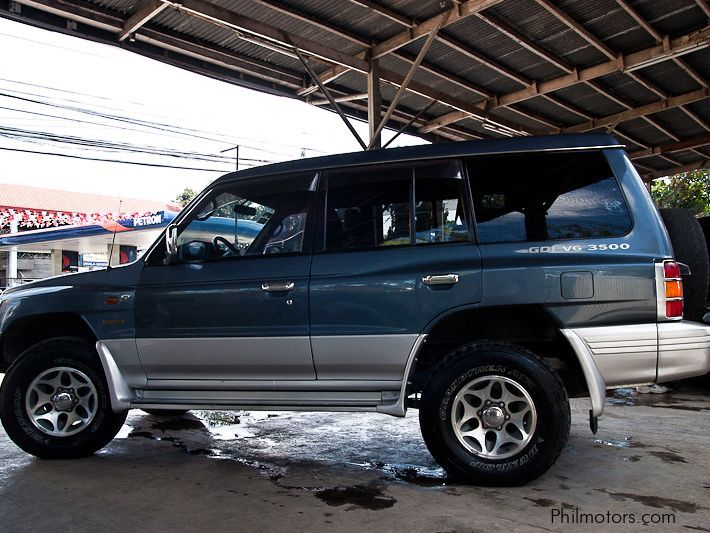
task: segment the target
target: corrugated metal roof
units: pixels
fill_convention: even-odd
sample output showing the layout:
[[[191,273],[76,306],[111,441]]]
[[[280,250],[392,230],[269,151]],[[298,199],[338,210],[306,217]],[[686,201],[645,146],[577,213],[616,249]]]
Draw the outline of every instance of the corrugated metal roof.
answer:
[[[132,213],[136,212],[141,213],[161,211],[179,211],[180,207],[173,203],[165,203],[141,199],[127,198],[53,189],[26,186],[16,184],[0,183],[0,206],[7,208],[16,208],[90,214],[93,213],[116,212],[120,203],[122,212]]]
[[[610,61],[606,55],[537,0],[503,0],[480,13],[462,18],[441,28],[440,39],[436,39],[412,79],[427,96],[406,90],[398,104],[402,111],[413,115],[430,105],[435,95],[438,100],[410,131],[456,109],[471,109],[489,94],[488,118],[501,124],[483,126],[478,119],[464,118],[431,134],[451,138],[504,135],[501,127],[545,133],[562,127],[588,123],[584,115],[597,119],[660,101],[662,95],[685,95],[707,85],[710,74],[710,46],[683,55],[681,60],[698,74],[690,75],[672,59],[626,73],[620,61],[616,71],[593,79],[590,84],[577,79],[567,82],[549,94],[565,105],[559,105],[532,92],[522,96],[523,83],[542,83]],[[420,24],[453,7],[452,0],[425,2],[418,0],[371,0],[371,9],[354,0],[191,0],[211,3],[280,32],[281,51],[264,45],[265,39],[171,6],[138,30],[138,41],[132,46],[128,40],[121,46],[203,73],[214,69],[215,76],[234,83],[308,99],[322,99],[318,91],[302,97],[292,85],[299,79],[309,86],[308,75],[299,60],[285,50],[291,35],[307,39],[319,46],[351,57],[395,36],[406,37],[410,21]],[[627,54],[655,46],[655,37],[622,7],[618,0],[546,0],[554,9],[562,13],[614,54]],[[73,8],[72,21],[87,5],[93,12],[71,33],[114,44],[124,21],[144,4],[135,0],[64,0],[60,5],[52,0],[34,0],[38,8],[24,8],[20,14],[0,10],[0,15],[67,32],[67,27],[57,15],[65,4]],[[645,147],[691,139],[699,146],[697,140],[710,135],[710,97],[686,104],[697,120],[678,109],[661,109],[649,115],[650,121],[638,117],[607,125],[628,136],[628,146]],[[172,36],[245,59],[287,75],[290,85],[278,79],[244,78],[240,70],[230,79],[230,70],[221,65],[182,59],[179,53],[140,41],[142,30]],[[694,0],[625,0],[655,31],[672,38],[707,29],[708,17]],[[425,42],[424,36],[404,43],[379,59],[382,68],[404,78]],[[329,83],[336,96],[367,92],[367,75],[352,69]],[[324,73],[335,65],[316,58],[305,48],[315,72]],[[391,83],[382,82],[383,106],[387,106],[397,91]],[[363,101],[341,104],[346,111],[362,116]],[[498,107],[496,97],[518,95],[509,107]],[[684,151],[677,161],[702,157],[703,150]],[[656,156],[643,159],[658,165],[673,164],[666,159]],[[52,14],[42,14],[43,3]],[[113,31],[106,31],[106,24],[115,26]]]

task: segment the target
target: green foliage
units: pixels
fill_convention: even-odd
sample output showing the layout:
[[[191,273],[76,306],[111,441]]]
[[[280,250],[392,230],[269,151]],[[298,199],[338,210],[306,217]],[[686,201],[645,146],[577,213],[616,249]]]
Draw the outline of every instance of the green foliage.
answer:
[[[178,194],[174,201],[178,203],[183,207],[184,207],[195,197],[197,193],[193,189],[186,187],[182,192]]]
[[[691,209],[698,216],[705,216],[710,215],[710,170],[705,169],[683,173],[653,181],[651,189],[652,197],[660,208],[682,208]]]

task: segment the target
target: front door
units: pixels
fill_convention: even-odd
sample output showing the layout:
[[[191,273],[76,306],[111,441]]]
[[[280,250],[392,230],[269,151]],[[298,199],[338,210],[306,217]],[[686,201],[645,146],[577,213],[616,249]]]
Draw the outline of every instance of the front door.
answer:
[[[141,362],[149,379],[171,381],[178,388],[196,380],[309,380],[315,378],[309,339],[308,302],[308,279],[311,256],[311,243],[308,214],[315,188],[315,175],[311,174],[235,180],[216,187],[178,225],[178,257],[170,264],[162,264],[160,250],[156,250],[143,271],[136,299],[136,341]]]

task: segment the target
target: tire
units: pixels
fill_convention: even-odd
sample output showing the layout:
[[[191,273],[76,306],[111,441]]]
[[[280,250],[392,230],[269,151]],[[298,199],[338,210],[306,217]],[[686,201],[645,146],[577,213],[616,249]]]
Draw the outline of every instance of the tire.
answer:
[[[8,369],[0,389],[0,419],[10,439],[27,453],[46,459],[62,459],[89,456],[112,440],[125,421],[127,412],[117,414],[112,411],[108,389],[100,361],[93,346],[88,342],[81,339],[66,337],[47,340],[30,348]]]
[[[661,209],[660,212],[670,237],[673,246],[675,257],[679,262],[687,264],[690,268],[691,276],[683,276],[684,302],[684,318],[695,321],[701,321],[703,316],[708,292],[708,282],[710,275],[710,260],[708,256],[708,246],[706,242],[702,227],[691,211],[684,209]]]
[[[185,415],[189,410],[173,409],[141,409],[145,412],[150,415],[158,417],[176,417]]]
[[[710,255],[710,216],[706,216],[698,219],[698,221],[703,231],[706,243],[709,257]],[[710,273],[709,275],[709,283],[708,294],[706,298],[705,309],[706,311],[710,311]]]
[[[568,438],[571,420],[568,396],[560,377],[543,360],[524,348],[500,342],[480,342],[463,346],[452,352],[435,368],[422,394],[420,425],[425,442],[432,455],[454,480],[483,485],[518,485],[536,478],[549,469],[561,452]],[[499,444],[501,437],[510,438],[512,442]],[[485,398],[492,402],[486,410]],[[500,430],[490,424],[500,423]]]

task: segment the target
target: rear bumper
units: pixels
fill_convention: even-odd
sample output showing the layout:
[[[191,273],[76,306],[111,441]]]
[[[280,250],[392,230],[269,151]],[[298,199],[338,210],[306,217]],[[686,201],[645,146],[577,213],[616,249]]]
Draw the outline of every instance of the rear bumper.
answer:
[[[583,328],[562,330],[576,354],[583,370],[592,402],[593,416],[602,415],[606,388],[647,384],[655,382],[663,382],[701,375],[710,372],[710,326],[689,321]]]
[[[658,361],[657,382],[663,382],[701,375],[710,372],[710,326],[699,323],[687,321],[670,323],[658,323]]]

